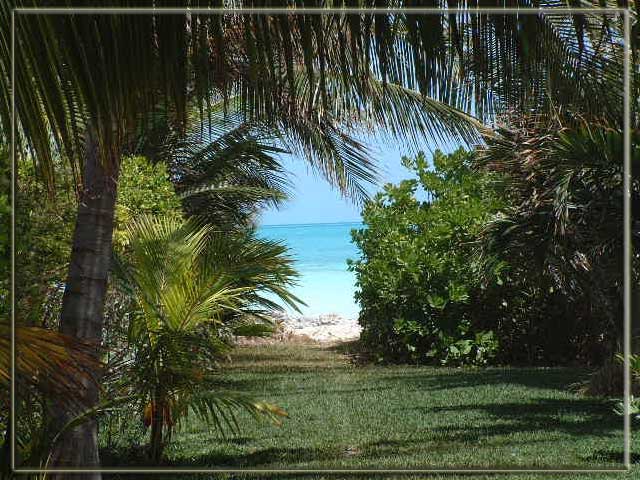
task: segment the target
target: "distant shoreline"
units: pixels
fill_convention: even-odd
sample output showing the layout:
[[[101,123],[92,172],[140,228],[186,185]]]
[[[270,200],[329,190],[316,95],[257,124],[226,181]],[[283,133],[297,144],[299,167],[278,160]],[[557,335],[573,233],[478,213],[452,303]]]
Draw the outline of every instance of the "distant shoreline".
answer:
[[[360,221],[349,221],[345,222],[330,222],[308,223],[280,224],[258,225],[258,228],[276,228],[280,227],[284,228],[307,227],[319,226],[326,225],[328,226],[333,225],[337,226],[340,225],[365,225]]]
[[[366,228],[361,222],[324,222],[318,223],[284,224],[257,227],[257,235],[280,242],[287,247],[288,254],[294,262],[293,266],[299,274],[295,285],[290,286],[292,293],[307,305],[300,305],[301,312],[293,312],[285,305],[281,305],[293,316],[300,314],[309,317],[315,317],[332,313],[347,317],[357,316],[358,307],[354,299],[355,291],[355,274],[348,269],[347,260],[359,258],[359,251],[352,241],[351,231]]]
[[[353,340],[358,339],[362,330],[357,317],[348,318],[342,315],[333,313],[316,315],[308,315],[290,314],[283,312],[278,312],[273,315],[280,323],[280,330],[285,336],[290,335],[307,337],[315,341],[324,342]]]

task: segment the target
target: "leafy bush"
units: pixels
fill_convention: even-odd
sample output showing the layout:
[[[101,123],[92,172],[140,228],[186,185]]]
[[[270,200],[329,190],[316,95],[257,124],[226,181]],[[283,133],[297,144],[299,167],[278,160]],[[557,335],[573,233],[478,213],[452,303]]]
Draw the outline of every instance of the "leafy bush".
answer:
[[[629,363],[631,378],[631,389],[632,393],[637,391],[638,382],[640,381],[640,355],[629,355]],[[640,420],[640,398],[630,395],[629,415],[631,415],[633,419]],[[620,400],[615,402],[614,409],[615,413],[621,416],[624,416],[624,400]],[[620,365],[624,365],[624,356],[620,354],[616,355],[616,359]],[[622,377],[622,369],[620,369],[620,377]]]
[[[16,249],[15,253],[16,287],[16,318],[25,325],[38,326],[47,326],[56,325],[71,248],[72,230],[74,225],[77,207],[75,195],[72,188],[64,179],[65,175],[70,175],[61,161],[56,163],[56,183],[54,192],[48,192],[43,183],[37,179],[33,164],[29,159],[18,163],[18,173],[16,195],[15,226]]]
[[[361,259],[349,263],[356,276],[358,289],[356,297],[361,307],[359,321],[363,328],[361,338],[365,347],[374,352],[380,361],[438,362],[442,364],[485,364],[496,354],[497,340],[491,331],[477,328],[479,323],[472,300],[484,288],[474,253],[474,241],[483,225],[502,205],[496,175],[476,173],[471,167],[473,155],[460,149],[449,155],[437,151],[433,158],[433,170],[429,169],[425,155],[421,152],[414,158],[403,157],[403,164],[416,172],[417,179],[405,180],[398,185],[389,185],[364,207],[363,218],[366,228],[352,232],[352,238],[361,251]],[[419,200],[416,195],[419,186],[426,192],[426,201]]]
[[[1,226],[0,231],[0,315],[4,317],[9,315],[9,288],[10,266],[10,236],[9,234],[11,226],[10,183],[10,161],[8,148],[0,143],[0,222]]]
[[[153,164],[146,157],[140,156],[122,157],[122,162],[118,188],[118,196],[116,206],[116,212],[114,238],[114,245],[117,250],[121,249],[126,242],[126,235],[125,231],[129,223],[138,216],[143,214],[160,215],[182,217],[181,202],[170,180],[166,165],[162,163]]]
[[[352,265],[358,280],[364,343],[386,360],[438,361],[444,363],[483,362],[499,341],[498,362],[513,364],[563,364],[606,365],[620,347],[622,336],[622,227],[622,133],[617,129],[576,120],[571,126],[556,125],[554,119],[527,117],[509,121],[510,128],[501,128],[486,138],[486,145],[472,154],[435,155],[433,171],[428,171],[423,155],[404,162],[415,170],[418,178],[389,187],[366,206],[363,216],[368,228],[353,235],[362,252],[362,259]],[[640,184],[635,178],[632,184],[632,202],[639,203]],[[633,284],[639,283],[638,255],[634,253]],[[427,202],[420,202],[415,196],[419,186],[427,192]],[[632,164],[640,162],[640,149],[632,148]],[[486,331],[494,334],[486,337],[476,334]],[[477,345],[483,338],[489,349]],[[635,223],[633,236],[640,238]]]

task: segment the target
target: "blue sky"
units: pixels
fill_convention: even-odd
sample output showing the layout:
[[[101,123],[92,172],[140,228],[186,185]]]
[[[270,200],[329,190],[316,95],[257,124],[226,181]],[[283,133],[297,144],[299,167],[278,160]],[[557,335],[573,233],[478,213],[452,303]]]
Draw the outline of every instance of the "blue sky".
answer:
[[[268,225],[318,223],[352,222],[361,220],[359,208],[341,197],[338,191],[332,188],[322,177],[315,175],[304,160],[288,155],[282,155],[283,166],[290,172],[290,178],[294,186],[293,197],[278,210],[273,208],[263,212],[261,224]],[[407,178],[412,178],[412,174],[401,165],[401,156],[409,154],[409,148],[400,144],[390,145],[373,144],[368,146],[379,166],[380,185],[391,182],[396,183]],[[370,193],[380,190],[380,186],[371,186]],[[439,146],[442,151],[452,151],[456,146],[445,148]],[[425,144],[424,151],[430,156],[428,145]]]

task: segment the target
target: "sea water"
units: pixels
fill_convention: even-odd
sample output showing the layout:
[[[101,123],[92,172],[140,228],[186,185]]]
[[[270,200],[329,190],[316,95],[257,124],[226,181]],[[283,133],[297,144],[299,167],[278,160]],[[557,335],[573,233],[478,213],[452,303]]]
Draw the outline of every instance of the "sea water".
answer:
[[[344,318],[356,318],[359,310],[354,298],[355,288],[355,274],[347,269],[347,259],[359,259],[359,249],[351,242],[351,230],[364,228],[362,223],[354,222],[352,223],[332,223],[277,225],[261,226],[258,230],[258,236],[279,241],[285,244],[294,260],[294,266],[300,275],[297,285],[292,289],[293,293],[308,305],[300,307],[303,316],[314,316],[334,314]],[[293,313],[292,309],[287,309],[288,313]]]

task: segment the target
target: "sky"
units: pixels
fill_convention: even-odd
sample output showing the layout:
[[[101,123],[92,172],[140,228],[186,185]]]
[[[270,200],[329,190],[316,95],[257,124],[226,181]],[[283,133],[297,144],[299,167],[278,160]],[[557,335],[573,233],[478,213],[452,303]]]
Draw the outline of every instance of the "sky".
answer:
[[[281,159],[284,166],[290,174],[290,179],[294,186],[291,198],[282,205],[280,209],[270,208],[262,214],[261,225],[267,225],[354,222],[360,221],[360,209],[348,199],[343,199],[338,191],[334,189],[320,176],[315,174],[304,160],[290,155],[282,155]],[[371,185],[368,189],[371,194],[379,190],[386,183],[397,183],[404,179],[413,178],[411,172],[401,165],[401,156],[409,154],[410,149],[400,144],[386,145],[375,143],[367,146],[377,161],[380,180],[377,185]],[[431,156],[429,145],[425,144],[423,149],[429,159]],[[440,147],[442,151],[453,151],[456,146]]]

